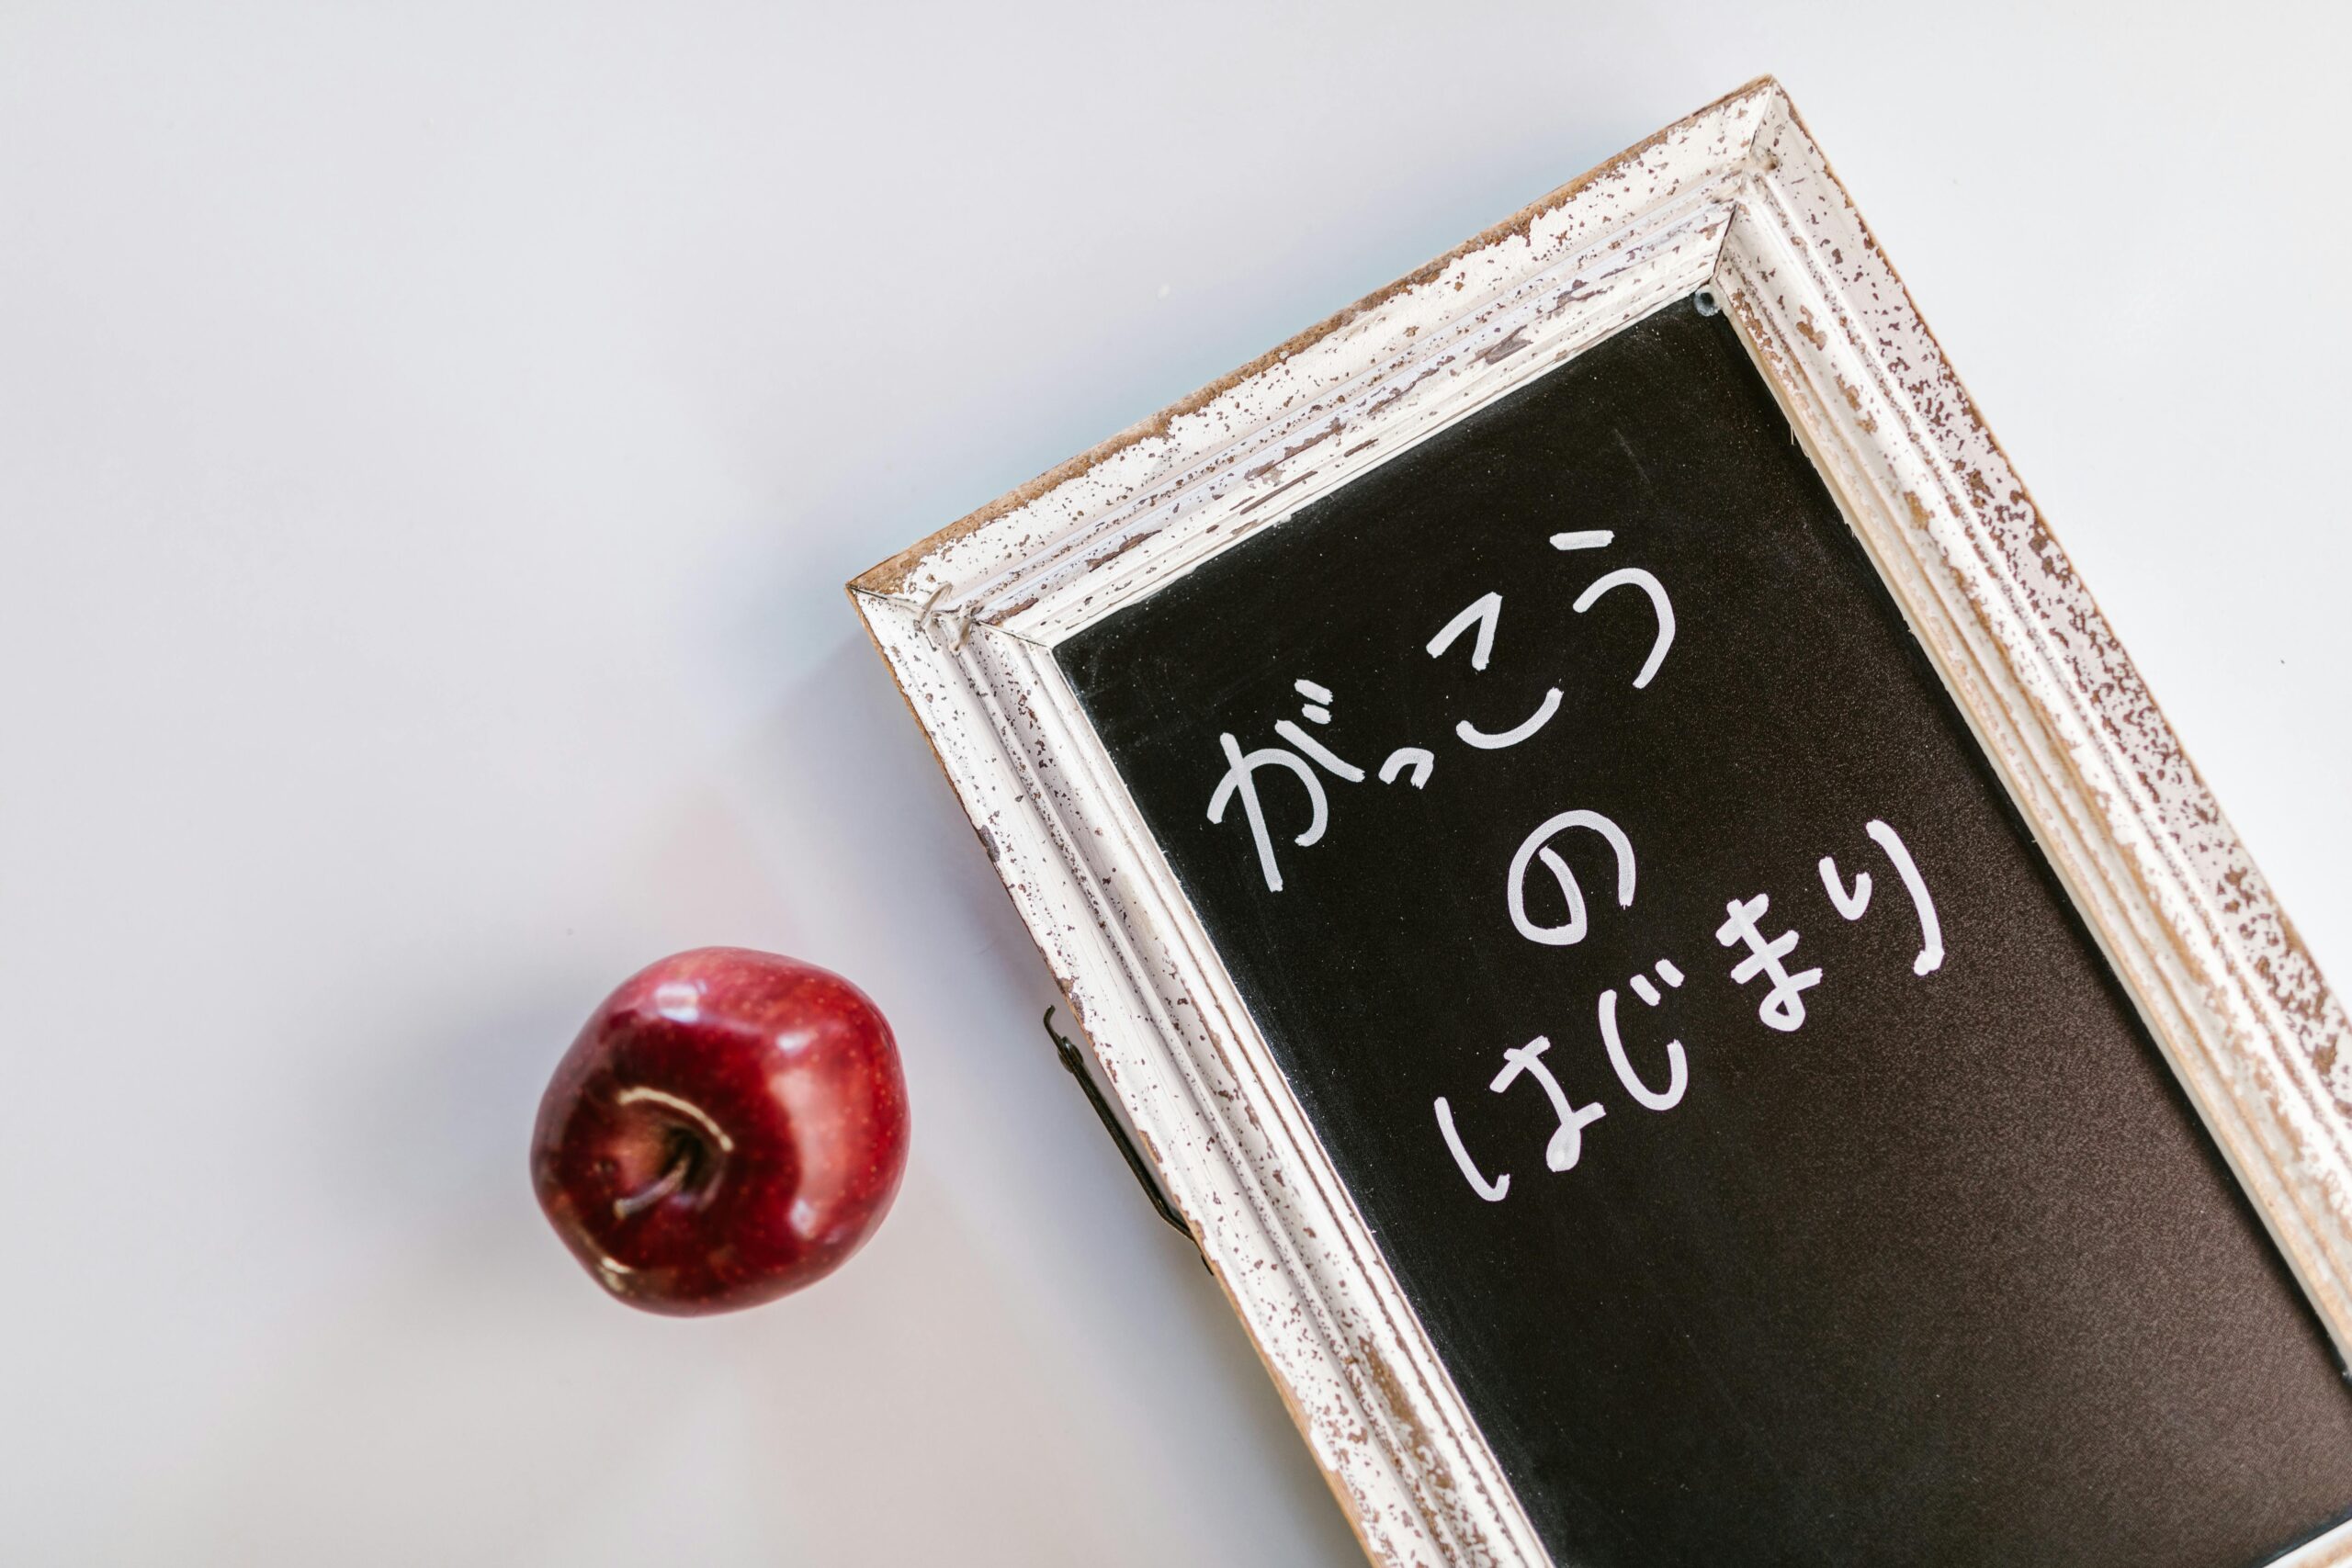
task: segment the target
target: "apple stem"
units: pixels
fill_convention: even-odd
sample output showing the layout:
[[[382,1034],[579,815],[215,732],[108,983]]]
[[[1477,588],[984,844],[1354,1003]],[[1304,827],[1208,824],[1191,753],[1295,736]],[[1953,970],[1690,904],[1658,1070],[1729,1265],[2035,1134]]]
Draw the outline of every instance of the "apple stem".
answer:
[[[697,1152],[689,1141],[681,1138],[675,1142],[675,1156],[668,1168],[652,1184],[639,1191],[614,1200],[616,1217],[624,1220],[677,1192],[686,1184],[698,1162]]]

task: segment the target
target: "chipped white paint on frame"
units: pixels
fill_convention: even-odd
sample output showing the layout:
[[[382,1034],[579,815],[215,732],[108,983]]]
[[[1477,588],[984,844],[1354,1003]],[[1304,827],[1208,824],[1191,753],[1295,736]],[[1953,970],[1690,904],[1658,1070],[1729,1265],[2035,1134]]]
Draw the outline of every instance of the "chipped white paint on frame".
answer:
[[[1374,1559],[1383,1564],[1537,1565],[1547,1558],[1053,660],[1058,642],[1652,311],[1704,286],[1713,288],[2340,1348],[2352,1348],[2352,1049],[2346,1021],[1785,96],[1768,78],[1719,101],[1241,371],[861,576],[851,593],[1083,1026],[1099,1063]],[[2281,1559],[2301,1568],[2352,1562],[2351,1526]]]

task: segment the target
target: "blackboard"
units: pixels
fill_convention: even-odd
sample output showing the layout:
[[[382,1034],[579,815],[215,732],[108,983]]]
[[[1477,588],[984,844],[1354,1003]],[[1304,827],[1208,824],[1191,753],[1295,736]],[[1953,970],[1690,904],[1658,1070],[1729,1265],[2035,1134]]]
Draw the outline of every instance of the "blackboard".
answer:
[[[1061,643],[1057,660],[1545,1547],[1560,1564],[1805,1562],[2251,1564],[2316,1533],[2352,1507],[2352,1398],[2318,1324],[1725,319],[1678,302]]]

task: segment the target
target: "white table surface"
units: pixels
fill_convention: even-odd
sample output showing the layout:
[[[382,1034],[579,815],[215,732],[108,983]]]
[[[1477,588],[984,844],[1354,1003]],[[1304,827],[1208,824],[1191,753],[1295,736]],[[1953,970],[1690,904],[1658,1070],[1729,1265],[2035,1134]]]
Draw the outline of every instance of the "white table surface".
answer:
[[[1353,1544],[1212,1281],[1150,1214],[1036,1027],[1054,991],[839,589],[851,573],[1215,376],[1763,69],[1787,84],[2323,963],[2352,984],[2352,551],[2339,459],[2352,400],[2338,82],[2352,34],[2342,7],[1794,5],[815,8],[692,4],[51,5],[0,4],[0,1560],[30,1564],[1346,1564]],[[716,941],[790,951],[853,976],[893,1017],[910,1074],[916,1153],[899,1208],[869,1250],[823,1287],[752,1314],[679,1324],[616,1309],[560,1251],[529,1197],[524,1145],[546,1071],[606,987],[662,952]]]

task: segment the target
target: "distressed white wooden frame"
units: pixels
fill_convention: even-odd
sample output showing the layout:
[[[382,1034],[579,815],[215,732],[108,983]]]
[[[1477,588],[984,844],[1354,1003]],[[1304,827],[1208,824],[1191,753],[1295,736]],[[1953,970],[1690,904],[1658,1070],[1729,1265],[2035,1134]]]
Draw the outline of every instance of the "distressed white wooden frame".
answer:
[[[1373,1559],[1384,1564],[1542,1564],[1548,1560],[1057,665],[1057,643],[1659,307],[1709,288],[1722,303],[2338,1346],[2352,1353],[2352,1049],[2346,1018],[1783,92],[1763,78],[1674,126],[1238,373],[860,576],[850,592],[1083,1026],[1106,1078],[1243,1321]],[[2351,1526],[2283,1559],[2300,1566],[2352,1562]]]

